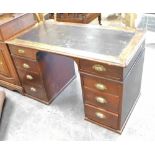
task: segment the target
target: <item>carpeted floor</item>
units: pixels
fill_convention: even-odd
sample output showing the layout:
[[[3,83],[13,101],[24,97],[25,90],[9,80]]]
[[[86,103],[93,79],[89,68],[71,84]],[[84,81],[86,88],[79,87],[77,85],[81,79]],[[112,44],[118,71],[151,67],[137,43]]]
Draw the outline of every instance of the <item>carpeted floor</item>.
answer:
[[[4,108],[1,122],[0,127],[0,140],[107,140],[117,141],[132,140],[139,140],[146,141],[155,140],[155,114],[154,91],[154,83],[155,75],[154,71],[155,61],[155,32],[148,32],[146,40],[146,50],[144,67],[142,83],[141,95],[133,112],[126,126],[122,135],[115,133],[94,124],[88,122],[84,120],[84,112],[83,105],[80,82],[78,72],[77,73],[77,77],[61,94],[55,99],[53,103],[48,106],[27,97],[21,95],[15,92],[10,91],[4,88],[0,87],[0,90],[4,90],[7,96],[6,103]]]

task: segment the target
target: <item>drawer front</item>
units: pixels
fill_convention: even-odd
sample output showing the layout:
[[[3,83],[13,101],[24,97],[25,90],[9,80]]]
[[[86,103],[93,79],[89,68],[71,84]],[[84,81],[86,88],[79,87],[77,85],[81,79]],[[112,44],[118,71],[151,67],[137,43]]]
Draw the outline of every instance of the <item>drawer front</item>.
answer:
[[[32,85],[41,86],[43,85],[43,83],[42,79],[40,75],[32,72],[29,72],[25,70],[17,69],[19,70],[17,70],[22,84],[28,84]]]
[[[40,73],[40,68],[39,70],[38,62],[34,61],[32,61],[17,57],[18,56],[13,56],[13,59],[15,64],[17,68],[22,69],[29,71],[36,72],[36,73]]]
[[[85,88],[84,89],[84,93],[85,103],[88,104],[101,108],[105,109],[106,110],[116,113],[118,113],[118,110],[120,99],[118,96],[110,95],[111,94],[101,93],[95,92],[89,89]]]
[[[109,80],[104,79],[95,77],[94,76],[90,76],[82,74],[81,75],[81,76],[83,80],[84,87],[86,87],[92,89],[97,92],[102,92],[111,94],[115,95],[120,96],[122,92],[122,84],[120,83]]]
[[[85,114],[86,118],[90,119],[91,120],[95,121],[95,122],[100,124],[103,125],[116,129],[118,128],[118,115],[116,114],[110,113],[104,110],[102,110],[98,108],[96,108],[92,106],[86,104],[85,107]]]
[[[9,48],[12,54],[23,57],[28,58],[34,60],[36,60],[36,55],[38,51],[34,49],[26,48],[18,46],[10,45],[9,44]]]
[[[43,88],[45,87],[38,87],[33,85],[23,84],[24,89],[26,93],[27,94],[33,97],[46,101],[48,101],[48,100],[45,89]]]
[[[94,74],[100,76],[104,77],[118,80],[122,80],[123,74],[123,68],[115,66],[104,64],[92,61],[82,60],[80,60],[80,65],[79,63],[80,69],[80,70],[85,72]]]

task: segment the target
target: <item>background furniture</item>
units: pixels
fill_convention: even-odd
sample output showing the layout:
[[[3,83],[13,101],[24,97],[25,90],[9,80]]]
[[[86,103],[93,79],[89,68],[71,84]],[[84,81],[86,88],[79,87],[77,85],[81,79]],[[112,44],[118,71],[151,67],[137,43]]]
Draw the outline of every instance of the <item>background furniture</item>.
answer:
[[[50,19],[54,19],[55,15],[54,13],[37,13],[33,14],[35,15],[38,22],[39,22]]]
[[[2,91],[0,91],[0,120],[1,118],[2,110],[4,103],[5,97],[5,93]]]
[[[65,22],[80,23],[87,24],[89,23],[96,18],[98,18],[99,23],[101,26],[101,13],[57,13],[56,16],[56,20],[61,22]]]
[[[34,15],[36,15],[38,22],[43,21],[49,19],[54,19],[55,21],[62,22],[80,23],[87,24],[94,20],[94,19],[98,18],[98,21],[101,26],[101,13],[54,13],[56,14],[52,13],[37,13]]]
[[[95,27],[79,26],[73,24],[57,23],[53,23],[50,21],[45,21],[26,33],[12,40],[8,41],[10,51],[20,78],[25,94],[26,95],[41,101],[48,103],[55,98],[55,94],[57,95],[74,77],[74,61],[76,62],[80,73],[85,113],[85,119],[89,121],[117,132],[121,133],[132,111],[139,96],[141,85],[141,81],[143,66],[145,46],[144,39],[144,33],[140,31],[134,32],[135,31],[113,30]],[[52,79],[49,83],[49,79]]]
[[[4,42],[8,39],[18,34],[24,30],[33,26],[36,22],[34,19],[34,18],[33,14],[2,14],[0,17],[0,85],[8,88],[14,90],[16,90],[22,93],[22,88],[13,62],[11,56],[10,58],[10,53],[7,44]]]
[[[133,28],[135,28],[136,24],[135,26],[135,21],[137,17],[137,14],[135,13],[125,13],[123,14],[122,15],[122,20],[124,24],[128,27]]]

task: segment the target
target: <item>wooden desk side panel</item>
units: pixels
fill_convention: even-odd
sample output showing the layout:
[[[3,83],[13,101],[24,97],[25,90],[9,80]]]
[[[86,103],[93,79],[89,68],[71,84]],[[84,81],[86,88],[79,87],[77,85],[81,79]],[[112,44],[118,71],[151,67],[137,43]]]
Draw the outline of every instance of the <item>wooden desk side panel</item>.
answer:
[[[123,93],[122,104],[121,120],[120,124],[120,128],[121,130],[124,126],[128,118],[131,113],[133,108],[136,103],[138,97],[139,97],[141,86],[142,73],[143,69],[144,55],[145,51],[143,48],[142,50],[134,65],[133,65],[126,78],[124,81]]]
[[[143,50],[145,49],[145,41],[143,41],[141,45],[138,49],[136,53],[130,62],[128,66],[124,68],[123,73],[123,79],[125,79],[132,67],[136,61],[136,60],[142,51]]]
[[[64,56],[48,53],[43,52],[39,52],[37,55],[37,57],[42,75],[44,83],[45,90],[47,91],[47,95],[49,102],[52,100],[66,87],[75,77],[74,60],[73,60],[70,58]]]
[[[8,74],[4,76],[3,77],[1,73],[0,78],[0,80],[2,80],[10,83],[13,84],[20,86],[20,84],[18,76],[16,70],[14,66],[14,64],[11,58],[7,45],[4,43],[0,43],[0,47],[4,58],[8,69]]]
[[[4,57],[3,54],[2,50],[0,48],[0,74],[6,76],[10,76],[10,73],[8,68]]]

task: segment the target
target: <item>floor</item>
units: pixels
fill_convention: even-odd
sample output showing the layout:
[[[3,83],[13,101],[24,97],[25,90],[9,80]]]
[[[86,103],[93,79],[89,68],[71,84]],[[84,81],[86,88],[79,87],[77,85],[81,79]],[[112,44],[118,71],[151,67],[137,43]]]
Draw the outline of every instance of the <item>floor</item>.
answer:
[[[20,95],[19,93],[10,91],[4,88],[0,87],[0,90],[5,90],[7,97],[3,112],[2,118],[0,126],[0,140],[13,140],[17,141],[38,140],[84,140],[93,141],[91,140],[114,141],[134,140],[151,141],[155,141],[155,114],[154,91],[154,82],[155,76],[154,71],[155,61],[155,32],[151,31],[146,33],[146,50],[144,67],[143,76],[142,82],[141,95],[133,112],[122,134],[122,135],[113,132],[96,125],[88,122],[84,120],[84,112],[79,75],[77,71],[77,78],[55,99],[53,103],[47,106],[39,102],[24,96]]]

